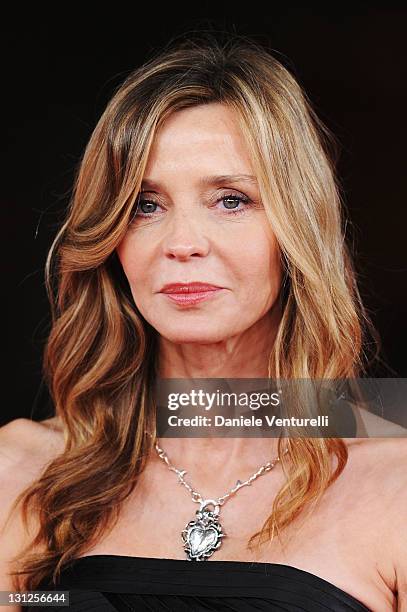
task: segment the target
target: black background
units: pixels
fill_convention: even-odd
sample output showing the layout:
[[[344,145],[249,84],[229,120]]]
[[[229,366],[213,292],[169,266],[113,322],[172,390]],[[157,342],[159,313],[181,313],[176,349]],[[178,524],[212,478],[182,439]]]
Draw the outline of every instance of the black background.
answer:
[[[2,126],[3,176],[1,192],[3,264],[3,398],[0,424],[21,416],[45,419],[50,409],[46,388],[41,381],[42,350],[49,328],[49,311],[44,285],[44,267],[46,255],[68,202],[76,164],[113,90],[127,74],[173,37],[190,30],[225,29],[271,45],[277,58],[294,73],[308,94],[320,117],[336,135],[341,145],[339,170],[354,243],[361,294],[383,341],[382,357],[389,368],[379,375],[407,377],[406,340],[406,196],[405,171],[407,88],[405,71],[407,10],[398,7],[362,6],[352,9],[281,8],[270,3],[262,5],[251,2],[240,15],[235,4],[223,3],[220,9],[215,3],[173,4],[171,9],[149,4],[142,16],[135,6],[112,5],[85,19],[80,7],[60,9],[56,14],[13,15],[2,25],[3,101]]]

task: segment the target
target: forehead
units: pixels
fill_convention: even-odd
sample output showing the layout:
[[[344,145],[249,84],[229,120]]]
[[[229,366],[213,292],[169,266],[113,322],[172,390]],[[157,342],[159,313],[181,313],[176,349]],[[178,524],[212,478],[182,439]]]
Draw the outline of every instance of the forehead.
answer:
[[[240,128],[236,112],[226,105],[219,103],[211,103],[199,105],[174,112],[167,118],[156,133],[150,153],[145,173],[148,177],[154,172],[193,167],[201,166],[203,171],[216,169],[220,174],[239,173],[246,173],[252,170],[248,148]]]

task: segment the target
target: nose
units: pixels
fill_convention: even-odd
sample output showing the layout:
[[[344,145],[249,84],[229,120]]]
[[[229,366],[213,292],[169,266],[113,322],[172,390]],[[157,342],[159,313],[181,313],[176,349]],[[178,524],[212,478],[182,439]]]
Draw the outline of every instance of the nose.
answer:
[[[163,249],[165,256],[171,259],[187,260],[191,257],[203,257],[208,254],[210,247],[209,241],[205,234],[201,218],[199,219],[190,212],[184,211],[174,214],[168,227],[163,242]]]

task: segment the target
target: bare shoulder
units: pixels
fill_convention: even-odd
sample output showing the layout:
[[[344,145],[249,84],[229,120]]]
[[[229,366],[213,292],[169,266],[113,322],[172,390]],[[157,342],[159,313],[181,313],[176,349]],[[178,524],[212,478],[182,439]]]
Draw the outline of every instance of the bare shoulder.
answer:
[[[41,473],[46,467],[57,455],[62,453],[64,448],[64,440],[63,435],[58,428],[58,422],[52,419],[45,421],[37,422],[22,418],[11,421],[0,429],[0,490],[2,494],[2,499],[11,499],[40,476]],[[0,511],[0,522],[4,513],[6,504],[2,504]]]
[[[38,422],[23,418],[19,418],[12,421],[0,428],[0,471],[2,472],[8,466],[27,462],[26,468],[30,471],[30,468],[36,469],[39,466],[46,463],[63,450],[64,444],[63,430],[58,417],[53,418]]]
[[[365,504],[365,515],[367,524],[381,533],[381,544],[382,558],[389,559],[388,574],[394,576],[395,587],[398,591],[399,603],[404,605],[407,609],[407,454],[407,437],[384,437],[360,439],[353,447],[351,451],[354,455],[354,462],[356,466],[355,495],[362,494]],[[376,525],[371,525],[369,517],[375,517]]]
[[[400,609],[407,609],[407,482],[407,438],[390,439],[385,440],[383,445],[385,456],[385,465],[387,473],[382,472],[382,477],[385,484],[384,488],[387,493],[387,499],[383,499],[383,511],[387,519],[387,526],[389,541],[392,547],[396,580],[396,586],[398,593],[398,604]]]
[[[354,439],[349,442],[348,449],[356,473],[361,477],[366,476],[358,481],[360,486],[361,481],[365,482],[367,487],[377,487],[377,494],[380,490],[380,498],[385,493],[389,496],[400,496],[400,504],[403,500],[402,495],[404,491],[407,502],[407,437],[371,437],[369,438]]]
[[[366,437],[376,438],[384,437],[389,438],[396,437],[407,438],[407,429],[401,425],[381,417],[361,406],[355,405],[353,407],[353,413],[356,419],[357,429],[361,436],[366,435]]]
[[[0,427],[0,485],[2,492],[7,494],[1,499],[10,498],[15,493],[32,482],[58,454],[63,452],[64,446],[64,438],[58,422],[55,418],[40,422],[36,422],[26,418],[18,418]],[[2,516],[5,504],[1,504],[0,517]]]
[[[30,519],[26,530],[23,524],[19,506],[13,513],[13,505],[18,496],[39,478],[46,467],[59,453],[63,452],[64,445],[63,436],[58,430],[58,422],[51,419],[46,422],[37,423],[28,419],[20,418],[12,421],[0,428],[0,497],[2,501],[0,505],[0,590],[14,590],[12,578],[8,573],[12,565],[12,558],[29,543],[34,535],[37,525],[35,519]]]

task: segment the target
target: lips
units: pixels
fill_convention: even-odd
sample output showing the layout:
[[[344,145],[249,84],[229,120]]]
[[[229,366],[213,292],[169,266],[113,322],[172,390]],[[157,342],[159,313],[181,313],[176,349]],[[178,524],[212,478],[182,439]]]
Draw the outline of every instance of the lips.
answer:
[[[193,282],[189,283],[173,283],[165,285],[159,293],[166,295],[165,299],[181,308],[193,308],[202,302],[209,301],[224,293],[225,289],[221,287],[201,282]]]
[[[202,293],[210,291],[215,291],[221,289],[222,287],[201,282],[193,282],[191,283],[171,283],[166,285],[161,289],[161,293],[174,294],[185,294]]]

